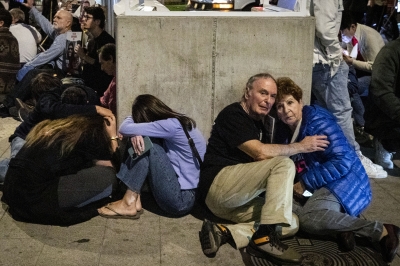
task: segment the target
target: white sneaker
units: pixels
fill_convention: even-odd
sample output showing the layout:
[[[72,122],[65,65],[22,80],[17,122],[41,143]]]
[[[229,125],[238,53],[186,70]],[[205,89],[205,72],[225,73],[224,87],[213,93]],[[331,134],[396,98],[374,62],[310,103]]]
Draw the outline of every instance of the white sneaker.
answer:
[[[357,154],[361,162],[364,167],[367,174],[369,178],[386,178],[387,176],[387,172],[384,170],[383,170],[382,166],[372,163],[372,161],[368,158],[364,156],[361,152],[362,151],[358,151]]]
[[[375,138],[374,140],[375,150],[375,162],[380,165],[384,168],[389,169],[393,169],[394,167],[393,160],[392,162],[393,154],[394,153],[391,153],[384,149],[384,148],[380,142]]]

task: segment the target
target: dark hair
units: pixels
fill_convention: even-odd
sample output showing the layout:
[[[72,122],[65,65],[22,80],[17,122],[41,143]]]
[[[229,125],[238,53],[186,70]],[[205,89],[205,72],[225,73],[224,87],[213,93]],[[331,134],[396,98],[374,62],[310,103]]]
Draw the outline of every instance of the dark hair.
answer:
[[[268,73],[261,73],[254,75],[249,78],[246,84],[246,86],[244,90],[242,97],[243,102],[245,99],[246,90],[250,90],[253,89],[253,83],[259,79],[272,79],[276,84],[276,81],[274,77],[270,74]]]
[[[78,105],[86,105],[88,100],[88,96],[85,90],[80,87],[76,86],[71,86],[64,90],[61,96],[61,101],[62,103]]]
[[[99,28],[104,29],[105,23],[105,17],[104,10],[100,7],[90,6],[92,7],[86,7],[85,10],[86,13],[91,15],[93,16],[93,20],[100,20]]]
[[[351,25],[353,24],[357,25],[357,21],[353,16],[350,11],[346,10],[345,9],[342,13],[342,18],[340,28],[340,30],[349,29],[350,29]]]
[[[197,126],[194,120],[180,113],[174,111],[159,99],[152,95],[148,94],[143,94],[138,96],[137,96],[132,105],[132,117],[135,123],[139,123],[152,122],[165,119],[172,118],[176,118],[189,130]]]
[[[282,77],[277,79],[277,91],[276,102],[278,102],[285,96],[290,95],[299,102],[302,100],[303,92],[302,90],[294,81],[287,77]]]
[[[116,48],[115,44],[111,43],[108,43],[103,46],[97,51],[101,58],[106,61],[110,60],[112,56],[113,62],[116,62]]]
[[[1,8],[0,9],[0,21],[3,21],[4,22],[3,27],[5,27],[9,28],[12,22],[12,16],[8,10]]]
[[[56,76],[52,74],[41,72],[43,73],[39,73],[36,77],[32,79],[31,84],[31,90],[33,98],[37,100],[41,94],[53,88],[59,88],[63,85],[62,84],[61,80]]]

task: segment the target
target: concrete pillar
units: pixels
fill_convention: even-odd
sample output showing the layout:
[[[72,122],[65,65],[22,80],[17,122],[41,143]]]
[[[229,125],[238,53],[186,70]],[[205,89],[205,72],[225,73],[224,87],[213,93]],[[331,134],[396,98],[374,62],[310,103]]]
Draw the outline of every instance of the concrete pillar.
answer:
[[[239,12],[227,15],[221,12],[206,12],[192,13],[186,16],[156,16],[157,12],[147,12],[153,14],[117,17],[117,80],[118,118],[120,123],[125,116],[130,114],[132,101],[138,94],[149,93],[158,97],[173,109],[194,118],[203,134],[208,138],[214,118],[222,108],[231,103],[240,100],[246,81],[251,75],[261,72],[269,72],[275,77],[288,76],[303,88],[305,103],[309,102],[311,86],[312,60],[315,22],[313,17],[301,16],[284,17],[259,15],[252,17],[249,11],[245,17]]]

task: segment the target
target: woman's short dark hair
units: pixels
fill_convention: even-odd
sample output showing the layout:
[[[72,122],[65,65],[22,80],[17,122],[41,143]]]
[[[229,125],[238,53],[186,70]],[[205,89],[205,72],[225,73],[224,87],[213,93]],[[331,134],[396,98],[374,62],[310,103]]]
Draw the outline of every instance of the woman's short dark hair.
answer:
[[[116,48],[115,44],[109,43],[101,47],[98,51],[98,53],[103,60],[107,61],[111,59],[112,58],[114,63],[116,60]]]
[[[135,123],[139,123],[152,122],[165,119],[172,118],[176,118],[189,130],[197,126],[194,120],[180,113],[174,111],[159,99],[153,95],[147,94],[143,94],[138,96],[137,96],[132,105],[132,117]]]
[[[293,96],[299,103],[301,99],[302,100],[303,91],[302,90],[294,81],[287,77],[282,77],[277,79],[277,93],[276,102],[280,101],[285,96],[289,95]]]
[[[32,79],[31,83],[31,87],[32,97],[37,100],[41,94],[53,88],[59,88],[63,85],[61,81],[58,77],[53,74],[42,72],[43,73],[39,73],[36,77]]]
[[[87,7],[84,9],[86,13],[91,15],[93,16],[93,20],[100,20],[99,28],[104,29],[105,23],[105,16],[103,8],[99,7],[91,6],[92,7]]]
[[[88,101],[88,96],[85,90],[80,87],[76,86],[71,86],[64,90],[61,96],[61,101],[62,103],[78,105],[86,105]]]

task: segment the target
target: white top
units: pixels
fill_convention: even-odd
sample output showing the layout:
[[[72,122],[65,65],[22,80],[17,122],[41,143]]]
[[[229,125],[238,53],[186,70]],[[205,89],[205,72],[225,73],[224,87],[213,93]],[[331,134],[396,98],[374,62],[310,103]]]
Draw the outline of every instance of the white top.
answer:
[[[20,63],[25,63],[30,61],[36,56],[37,52],[37,44],[41,41],[42,37],[38,31],[33,27],[29,25],[22,23],[12,24],[9,29],[11,33],[15,36],[18,42],[19,46],[20,59]]]

